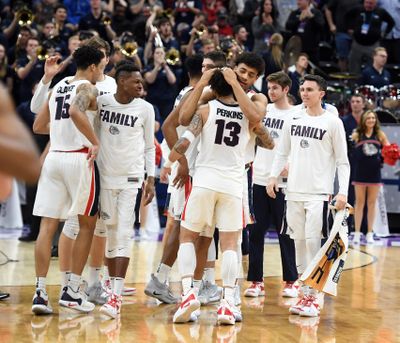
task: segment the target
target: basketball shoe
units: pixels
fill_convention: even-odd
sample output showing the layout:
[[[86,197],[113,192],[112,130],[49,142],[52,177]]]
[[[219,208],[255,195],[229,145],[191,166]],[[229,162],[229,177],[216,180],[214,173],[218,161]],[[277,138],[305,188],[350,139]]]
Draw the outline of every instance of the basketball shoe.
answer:
[[[318,305],[316,297],[313,295],[309,295],[306,300],[301,309],[299,313],[300,316],[311,317],[318,317],[320,314],[320,306]]]
[[[108,293],[104,290],[100,281],[99,281],[94,284],[88,288],[86,292],[88,296],[88,301],[92,302],[99,305],[102,305],[106,303],[108,299]]]
[[[190,321],[192,313],[200,308],[200,303],[195,294],[193,289],[191,289],[187,294],[182,296],[182,301],[178,308],[173,317],[173,322],[176,323],[184,323]]]
[[[229,303],[229,302],[224,299],[222,299],[218,308],[217,313],[217,324],[220,325],[234,325],[236,321],[233,308]]]
[[[120,314],[122,303],[122,296],[116,295],[118,294],[113,293],[109,298],[107,302],[100,308],[100,312],[114,319]]]
[[[244,295],[244,296],[248,297],[252,297],[265,296],[265,293],[264,282],[252,282],[251,286],[245,290]]]
[[[164,303],[170,304],[177,303],[178,299],[174,296],[169,288],[166,283],[161,283],[158,279],[154,274],[151,274],[151,278],[144,291],[145,294],[151,297],[155,298]]]
[[[53,310],[50,304],[47,293],[44,289],[37,288],[34,296],[32,302],[33,302],[32,307],[32,312],[39,315],[44,314],[49,314],[53,313]]]
[[[200,288],[199,292],[198,297],[199,300],[202,305],[206,305],[210,303],[219,301],[221,297],[221,292],[219,289],[218,285],[214,284],[211,284],[211,283],[207,281],[203,281]]]
[[[59,301],[59,305],[67,308],[73,310],[85,313],[88,313],[94,310],[95,305],[87,300],[87,296],[79,289],[75,292],[69,285],[63,288],[63,293]]]
[[[283,289],[282,294],[283,297],[296,298],[298,297],[299,293],[299,287],[300,287],[298,282],[286,282]]]

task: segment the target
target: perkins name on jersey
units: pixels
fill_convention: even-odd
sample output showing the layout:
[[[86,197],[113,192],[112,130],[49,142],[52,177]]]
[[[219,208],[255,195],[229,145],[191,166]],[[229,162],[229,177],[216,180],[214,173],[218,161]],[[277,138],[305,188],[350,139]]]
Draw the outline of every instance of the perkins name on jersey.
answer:
[[[111,112],[107,110],[101,109],[100,112],[100,116],[102,121],[115,124],[126,126],[134,127],[136,121],[137,121],[138,117],[130,115],[112,111]]]
[[[243,119],[243,114],[242,112],[232,111],[221,108],[217,108],[217,116],[220,116],[228,118],[239,119],[239,120]]]
[[[319,128],[309,127],[311,126],[295,125],[291,125],[291,136],[298,136],[311,138],[315,139],[322,140],[327,131]]]

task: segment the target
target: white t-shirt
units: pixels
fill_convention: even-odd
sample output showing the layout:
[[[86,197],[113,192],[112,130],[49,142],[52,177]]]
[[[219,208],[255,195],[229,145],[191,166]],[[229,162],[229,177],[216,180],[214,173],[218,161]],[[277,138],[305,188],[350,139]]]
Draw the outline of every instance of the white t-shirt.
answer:
[[[258,185],[265,186],[267,185],[271,169],[277,146],[278,146],[281,139],[283,127],[285,120],[291,120],[294,109],[294,106],[286,110],[281,110],[276,108],[275,104],[268,104],[267,106],[266,115],[263,120],[264,125],[267,127],[270,135],[274,140],[275,148],[271,150],[263,148],[258,146],[257,149],[255,159],[253,165],[253,183]],[[280,187],[284,186],[282,177],[279,177],[278,181]]]
[[[339,187],[339,193],[347,195],[350,171],[344,127],[340,119],[325,110],[321,116],[310,116],[304,109],[302,113],[294,112],[292,118],[286,121],[283,127],[283,134],[277,149],[271,170],[271,177],[278,177],[282,169],[289,158],[290,162],[286,196],[286,200],[303,201],[316,199],[327,200],[329,195],[333,194],[333,187],[336,168],[338,169]]]
[[[144,177],[145,169],[148,176],[154,176],[155,172],[155,160],[154,127],[155,118],[154,109],[152,105],[143,99],[137,98],[133,100],[128,104],[121,104],[116,101],[114,94],[105,94],[97,98],[100,127],[99,133],[101,145],[98,158],[98,164],[101,178],[102,186],[108,189],[135,188],[140,187]]]
[[[245,157],[246,147],[250,138],[248,119],[244,115],[238,105],[232,105],[224,104],[218,100],[213,100],[208,103],[209,107],[209,116],[203,127],[200,137],[200,150],[196,160],[194,177],[193,178],[193,186],[197,186],[232,195],[241,198],[243,194],[243,179],[245,163]]]

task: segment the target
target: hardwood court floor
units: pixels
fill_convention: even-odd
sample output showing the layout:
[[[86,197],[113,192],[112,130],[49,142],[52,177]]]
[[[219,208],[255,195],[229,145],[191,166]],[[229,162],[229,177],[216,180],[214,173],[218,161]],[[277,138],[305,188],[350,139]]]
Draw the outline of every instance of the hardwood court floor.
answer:
[[[306,343],[323,342],[330,343],[349,342],[353,343],[362,342],[400,342],[400,248],[382,246],[363,247],[359,250],[350,250],[346,266],[347,270],[342,274],[338,298],[325,296],[325,305],[320,318],[305,318],[287,314],[289,303],[293,302],[280,296],[281,288],[279,246],[266,244],[265,255],[265,279],[267,295],[256,299],[242,297],[242,310],[244,322],[230,327],[217,327],[216,322],[216,306],[209,306],[202,308],[202,313],[197,323],[174,325],[171,321],[176,305],[159,305],[156,301],[145,296],[143,290],[150,274],[158,261],[161,251],[161,244],[157,242],[136,242],[132,254],[133,260],[129,271],[128,282],[138,288],[137,296],[125,297],[120,320],[106,320],[101,317],[97,308],[91,315],[73,315],[59,309],[57,303],[60,286],[50,286],[48,290],[55,312],[52,316],[33,316],[30,311],[33,288],[33,244],[22,244],[15,241],[0,240],[0,249],[13,259],[19,258],[19,262],[2,265],[0,271],[0,288],[13,294],[9,300],[0,302],[0,343],[17,342],[180,342],[302,342]],[[57,263],[53,260],[49,276],[49,284],[58,284]],[[174,291],[179,292],[179,283],[173,283]],[[177,277],[174,271],[173,280]],[[0,264],[4,261],[0,256]]]

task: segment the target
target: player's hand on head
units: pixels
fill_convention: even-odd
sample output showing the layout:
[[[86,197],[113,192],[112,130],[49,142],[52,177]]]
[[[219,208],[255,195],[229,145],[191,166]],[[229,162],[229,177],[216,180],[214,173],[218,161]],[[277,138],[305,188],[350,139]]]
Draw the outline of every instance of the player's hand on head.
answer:
[[[232,69],[228,67],[224,67],[223,69],[222,67],[222,73],[225,79],[228,84],[233,85],[233,84],[238,82],[237,77],[237,76],[236,72]]]
[[[347,203],[347,196],[346,196],[342,194],[337,194],[334,199],[335,203],[335,206],[338,211],[343,210],[345,207]]]
[[[213,68],[208,70],[207,70],[202,74],[201,81],[206,84],[208,85],[209,82],[212,76],[217,68]]]
[[[266,189],[267,193],[270,197],[275,199],[276,197],[276,192],[280,191],[279,190],[277,178],[273,177],[271,177],[270,179],[269,177],[268,183]]]

